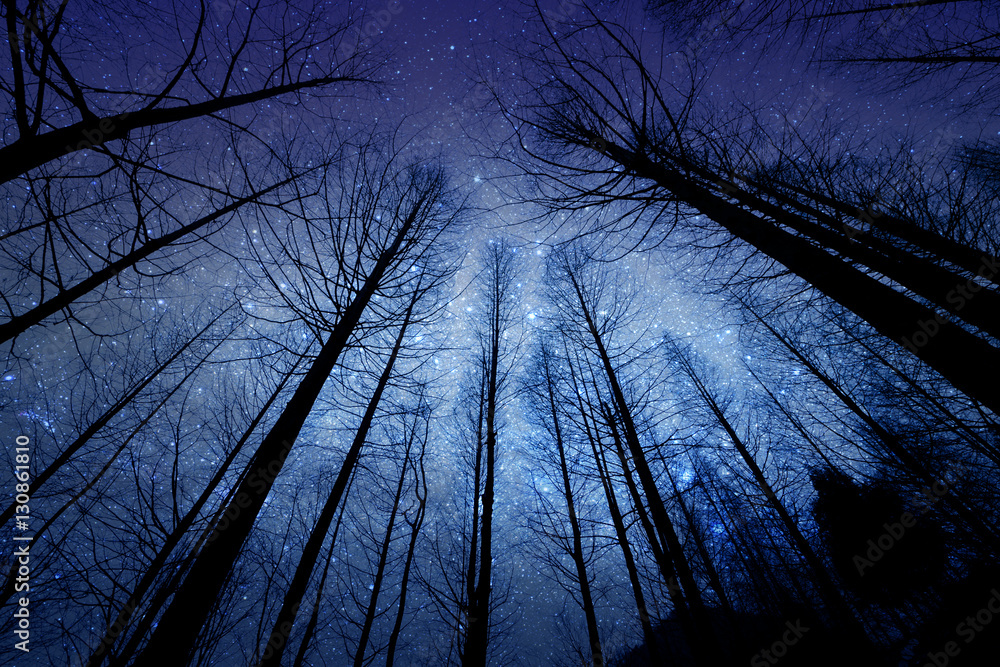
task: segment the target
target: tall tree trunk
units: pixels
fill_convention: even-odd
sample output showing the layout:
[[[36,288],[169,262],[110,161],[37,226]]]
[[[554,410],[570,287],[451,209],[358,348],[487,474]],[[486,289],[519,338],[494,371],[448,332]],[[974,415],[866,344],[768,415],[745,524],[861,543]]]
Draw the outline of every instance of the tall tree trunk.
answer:
[[[413,467],[415,480],[414,494],[417,502],[417,506],[412,520],[404,515],[404,519],[410,527],[410,537],[401,582],[397,613],[393,628],[390,635],[386,653],[386,667],[392,667],[394,662],[397,643],[401,632],[406,605],[409,580],[414,559],[417,542],[426,512],[427,496],[427,484],[425,464],[426,447],[429,434],[429,421],[428,419],[421,443],[420,453],[416,462]]]
[[[702,380],[684,353],[678,349],[675,360],[695,386],[696,391],[725,432],[752,476],[754,482],[777,514],[789,536],[814,573],[821,593],[834,617],[842,627],[849,628],[860,636],[864,636],[864,632],[857,622],[843,595],[803,534],[767,480],[762,470],[749,450],[725,415],[722,408]]]
[[[940,317],[931,309],[916,302],[880,281],[867,275],[804,238],[796,236],[764,218],[729,202],[674,170],[610,142],[602,142],[603,153],[639,177],[651,180],[668,190],[681,202],[701,212],[731,234],[780,263],[828,297],[844,306],[869,323],[875,330],[908,349],[962,391],[978,399],[995,412],[1000,413],[1000,397],[991,378],[979,371],[983,367],[1000,367],[1000,350],[981,338]]]
[[[485,372],[481,378],[478,408],[478,416],[476,428],[476,448],[473,472],[473,485],[472,510],[469,545],[469,558],[465,578],[465,592],[466,596],[464,614],[467,633],[470,624],[476,597],[476,575],[478,567],[479,542],[480,538],[480,490],[482,485],[483,467],[483,452],[485,444],[484,429],[486,401],[486,386],[488,379]]]
[[[362,667],[371,632],[378,610],[378,601],[391,546],[396,519],[402,499],[410,460],[410,455],[416,435],[416,422],[409,435],[390,514],[381,548],[368,606],[360,635],[354,660],[354,667]]]
[[[811,374],[822,382],[849,410],[863,421],[891,455],[895,457],[904,467],[928,485],[932,487],[940,481],[894,434],[890,432],[864,408],[840,387],[838,383],[821,369],[789,340],[776,330],[749,306],[746,308],[765,326],[775,339],[782,343],[805,367]],[[968,507],[952,491],[943,497],[944,502],[955,510],[977,533],[989,545],[995,545],[999,542],[997,528],[988,524],[972,509]]]
[[[125,602],[121,607],[114,622],[110,624],[101,641],[86,663],[87,667],[99,667],[111,654],[110,650],[118,638],[123,638],[135,611],[142,602],[143,598],[159,575],[171,553],[182,540],[222,481],[229,468],[279,395],[293,375],[298,365],[298,361],[283,377],[275,389],[247,427],[239,440],[228,454],[198,498],[164,542]]]
[[[690,607],[695,635],[690,647],[697,663],[709,665],[717,652],[713,637],[712,621],[704,604],[701,594],[659,492],[638,438],[638,433],[614,367],[577,276],[572,268],[568,267],[567,274],[577,298],[580,313],[584,318],[590,336],[597,350],[624,433],[624,440],[628,447],[655,526],[674,563],[680,584]]]
[[[671,473],[661,449],[659,457],[680,509],[690,530],[691,538],[702,561],[711,587],[715,594],[723,611],[737,636],[741,631],[732,604],[726,591],[722,584],[719,573],[706,547],[704,539],[698,533],[698,525]]]
[[[280,667],[285,647],[321,549],[347,484],[353,473],[373,422],[382,396],[390,380],[396,360],[402,347],[413,310],[421,294],[418,288],[413,295],[391,352],[343,464],[300,557],[297,567],[288,587],[258,667]]]
[[[255,202],[265,195],[297,179],[300,175],[293,175],[264,189],[237,200],[230,204],[160,237],[149,241],[72,286],[62,290],[55,296],[41,303],[25,313],[15,316],[0,326],[0,343],[13,339],[31,327],[72,304],[78,299],[98,287],[126,269],[132,268],[151,255],[180,239],[237,210],[248,203]],[[304,173],[317,169],[313,168]]]
[[[980,274],[982,268],[1000,265],[1000,258],[988,253],[959,243],[945,236],[885,213],[880,212],[876,213],[838,200],[828,195],[793,184],[781,181],[779,185],[796,193],[809,198],[842,214],[871,225],[872,227],[913,245],[930,255],[951,263],[973,274],[977,274],[996,285],[1000,285],[1000,272],[989,275]],[[871,233],[859,230],[848,233],[851,238],[858,238],[867,242],[871,237]]]
[[[763,389],[768,396],[784,417],[811,447],[829,468],[833,469],[837,468],[819,443],[806,428],[800,419],[795,415],[784,405],[767,385],[747,363],[747,370]]]
[[[53,512],[36,533],[40,535],[46,534],[50,527],[92,489],[100,482],[118,458],[128,447],[132,441],[153,418],[170,400],[197,371],[206,363],[209,358],[225,341],[221,339],[212,349],[203,356],[167,394],[153,408],[130,432],[128,436],[115,448],[102,467],[89,478],[86,484],[81,488],[57,510]],[[0,593],[0,603],[7,601],[14,593],[15,578],[13,575],[17,568],[16,559],[11,566],[11,574],[7,579],[3,589]],[[56,543],[61,542],[69,538],[71,531],[67,529]]]
[[[602,667],[605,663],[598,629],[596,615],[582,543],[582,531],[576,511],[559,418],[559,412],[555,398],[555,379],[552,372],[548,347],[542,347],[542,368],[544,375],[555,443],[557,448],[562,479],[563,489],[572,536],[572,557],[576,570],[581,596],[581,601],[585,616],[591,652],[591,660],[594,667]]]
[[[643,501],[642,493],[635,481],[628,460],[628,454],[614,415],[608,405],[603,405],[605,423],[609,426],[626,487],[629,492],[637,517],[645,532],[663,581],[673,604],[675,615],[693,653],[697,654],[704,640],[704,631],[697,623],[705,621],[705,616],[699,617],[694,610],[694,604],[701,604],[700,589],[695,588],[696,601],[691,600],[691,595],[678,576],[677,559],[685,557],[678,541],[667,540],[664,533],[657,534],[657,529]],[[673,526],[668,517],[667,530],[673,532]]]
[[[660,664],[659,649],[659,641],[653,630],[648,610],[645,601],[641,583],[621,510],[615,493],[614,486],[604,454],[605,448],[599,440],[595,427],[591,427],[592,416],[583,404],[582,394],[577,387],[578,405],[586,436],[590,445],[605,496],[609,513],[614,527],[617,541],[622,553],[636,605],[651,666]],[[575,376],[572,382],[576,385]]]
[[[487,661],[489,622],[492,582],[492,533],[495,473],[497,392],[499,383],[498,372],[502,324],[501,317],[503,292],[499,277],[493,280],[490,304],[491,316],[486,377],[486,411],[484,427],[485,431],[486,464],[482,500],[482,520],[480,542],[479,571],[473,597],[470,601],[469,624],[465,645],[462,652],[462,667],[485,667]]]
[[[346,501],[357,475],[357,465],[344,491],[344,499],[331,538],[322,574],[318,583],[309,620],[304,630],[294,662],[294,667],[303,667],[313,638],[318,625],[321,603],[325,589],[325,584],[337,542],[337,538],[344,518]]]
[[[939,264],[900,248],[879,237],[843,222],[795,198],[762,184],[755,183],[767,196],[782,203],[786,209],[756,194],[752,194],[709,171],[686,162],[681,162],[717,185],[721,192],[749,209],[759,211],[849,261],[856,262],[882,274],[955,316],[993,335],[1000,338],[1000,293],[976,284],[974,298],[964,298],[959,290],[974,282]],[[1000,276],[1000,263],[995,263],[995,271]],[[974,273],[984,267],[981,259]],[[795,214],[795,210],[802,212],[806,217]]]
[[[202,551],[159,622],[144,650],[136,657],[139,663],[165,662],[169,664],[185,664],[194,649],[198,634],[205,622],[213,602],[218,596],[226,574],[232,569],[264,503],[266,498],[314,404],[367,306],[426,201],[422,196],[410,211],[390,246],[382,251],[373,269],[337,324],[282,413],[261,444],[254,458],[254,468],[244,481],[226,511],[228,522],[225,528],[217,527],[212,539]]]
[[[877,361],[906,383],[907,388],[929,403],[949,420],[952,425],[952,431],[957,433],[970,444],[973,450],[988,458],[1000,468],[1000,447],[990,442],[944,404],[940,398],[933,395],[918,381],[910,374],[902,370],[864,340],[857,336],[855,332],[845,327],[841,327],[842,331],[870,354]],[[994,419],[986,418],[984,422],[996,428],[1000,426]]]

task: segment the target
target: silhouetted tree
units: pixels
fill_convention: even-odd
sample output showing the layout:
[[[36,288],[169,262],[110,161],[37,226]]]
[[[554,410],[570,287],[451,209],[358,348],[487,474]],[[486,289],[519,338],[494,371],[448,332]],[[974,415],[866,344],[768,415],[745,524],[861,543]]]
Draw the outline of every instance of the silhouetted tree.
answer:
[[[600,391],[591,368],[582,361],[578,355],[571,356],[568,341],[564,339],[564,348],[567,360],[571,359],[569,377],[576,400],[573,401],[578,425],[590,447],[594,459],[596,471],[602,487],[618,545],[624,560],[650,661],[656,664],[659,656],[658,639],[654,633],[633,548],[631,544],[626,523],[626,511],[628,503],[619,503],[615,479],[612,475],[606,452],[608,448],[601,434],[604,423],[601,411]],[[640,504],[635,509],[645,530],[650,547],[654,551],[657,564],[663,559],[661,548],[653,533],[644,509]]]
[[[587,257],[582,246],[572,246],[552,256],[549,267],[549,295],[577,344],[586,347],[600,370],[602,383],[608,388],[609,400],[603,405],[604,419],[611,430],[636,508],[648,507],[651,526],[647,528],[650,545],[662,545],[662,557],[659,561],[662,576],[675,605],[675,610],[684,622],[689,647],[698,663],[709,662],[717,649],[712,640],[713,630],[701,592],[658,487],[640,440],[635,418],[605,339],[615,330],[611,325],[625,308],[625,304],[617,301],[609,273],[591,269],[595,263]],[[638,483],[631,480],[625,453],[627,449]]]
[[[592,590],[592,574],[588,572],[588,564],[593,560],[595,548],[594,537],[585,527],[578,508],[579,498],[582,492],[575,465],[576,454],[570,451],[560,413],[564,410],[560,374],[557,365],[559,361],[553,354],[550,342],[543,340],[537,349],[534,366],[528,370],[536,376],[526,380],[527,398],[534,405],[538,424],[547,432],[550,442],[540,444],[539,460],[547,477],[551,477],[559,490],[564,506],[556,506],[548,497],[548,491],[535,488],[536,512],[532,519],[532,529],[543,537],[548,544],[541,552],[545,563],[553,572],[557,580],[567,577],[571,583],[561,583],[565,587],[573,586],[579,589],[579,601],[585,616],[590,649],[590,662],[596,667],[604,664],[604,655],[600,638]],[[563,556],[569,556],[573,563],[572,571],[563,565]]]
[[[226,512],[229,519],[225,526],[218,526],[174,596],[137,659],[141,662],[152,656],[183,663],[194,649],[199,631],[209,611],[206,601],[216,599],[226,572],[231,569],[298,434],[325,383],[375,295],[405,288],[426,277],[424,290],[442,278],[429,266],[424,272],[410,273],[409,269],[419,263],[433,261],[439,238],[456,214],[449,204],[445,178],[439,169],[398,165],[393,154],[385,155],[381,170],[376,172],[366,160],[386,146],[370,144],[361,148],[353,179],[347,182],[360,186],[342,194],[357,205],[336,211],[324,221],[334,232],[331,243],[345,237],[358,240],[339,255],[339,262],[357,267],[354,273],[328,275],[325,270],[315,276],[319,289],[327,289],[327,298],[335,305],[337,316],[330,326],[328,338],[255,454],[253,468],[241,484]],[[352,288],[329,292],[340,281],[348,281]],[[337,267],[338,254],[334,251],[324,263]],[[312,224],[322,224],[322,218],[312,217]],[[290,615],[293,602],[289,602],[284,615]],[[338,301],[346,292],[349,300]]]
[[[533,53],[525,53],[525,81],[534,100],[515,109],[506,107],[529,172],[543,181],[538,201],[552,207],[575,209],[617,203],[626,208],[611,225],[619,231],[633,231],[640,244],[648,237],[659,238],[674,229],[712,223],[718,248],[736,242],[777,262],[830,299],[842,305],[946,377],[957,388],[997,411],[1000,407],[991,383],[974,370],[979,363],[1000,363],[996,348],[984,337],[978,336],[909,293],[897,290],[890,282],[896,282],[942,307],[965,285],[978,285],[974,274],[949,267],[937,256],[918,256],[897,240],[861,238],[850,225],[807,203],[794,201],[763,183],[745,183],[742,176],[752,170],[741,162],[742,151],[735,139],[713,139],[711,126],[698,127],[693,116],[697,100],[694,92],[679,93],[659,81],[655,66],[632,36],[587,8],[572,30],[562,30],[543,14],[538,21],[547,43]],[[614,69],[604,66],[610,60],[590,46],[596,34],[612,46]],[[982,311],[985,315],[974,324],[995,334],[1000,328],[994,313]],[[845,201],[844,206],[869,210],[863,204]],[[972,312],[952,305],[964,320]],[[935,270],[929,273],[916,269],[931,262]],[[979,263],[981,272],[995,274],[990,265]],[[989,288],[979,285],[979,291],[995,296]]]
[[[511,336],[517,306],[515,286],[519,270],[515,249],[504,241],[495,241],[488,244],[482,254],[482,272],[480,280],[484,318],[477,323],[476,335],[479,348],[474,370],[477,386],[473,441],[474,452],[473,485],[474,494],[471,500],[471,524],[465,604],[467,628],[461,652],[461,662],[464,667],[484,667],[488,662],[493,578],[494,505],[497,471],[497,454],[503,405],[510,392],[507,385],[517,347]]]
[[[263,2],[235,3],[224,21],[211,14],[209,3],[201,0],[193,6],[175,2],[169,7],[143,2],[131,3],[126,14],[110,3],[102,8],[77,8],[65,3],[53,8],[50,3],[34,0],[26,3],[4,2],[3,7],[11,66],[6,70],[2,85],[10,109],[3,115],[11,125],[3,137],[17,136],[0,150],[0,182],[9,181],[72,152],[97,149],[113,164],[121,156],[109,144],[125,140],[138,130],[217,117],[222,113],[264,101],[302,97],[306,91],[320,92],[324,88],[373,80],[377,70],[363,49],[349,48],[351,21],[331,19],[327,11],[309,2],[296,2],[283,9]],[[95,69],[92,79],[80,72],[87,60],[115,58],[126,73],[137,67],[128,54],[142,46],[146,80],[138,85],[129,75],[111,90]],[[153,54],[144,37],[144,22],[158,20],[177,31],[175,47]],[[122,24],[132,18],[136,23],[109,33],[103,21],[109,12]],[[74,38],[91,30],[93,41]],[[270,38],[259,38],[263,28]]]

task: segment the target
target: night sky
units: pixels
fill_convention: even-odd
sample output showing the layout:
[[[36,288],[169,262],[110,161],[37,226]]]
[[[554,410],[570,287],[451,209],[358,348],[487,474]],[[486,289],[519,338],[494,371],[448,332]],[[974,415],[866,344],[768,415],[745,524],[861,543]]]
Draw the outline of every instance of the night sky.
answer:
[[[190,500],[236,436],[231,429],[267,396],[295,353],[316,353],[314,330],[293,318],[262,276],[279,245],[261,222],[247,215],[210,238],[212,251],[164,256],[152,269],[171,276],[121,275],[74,307],[75,324],[55,317],[3,347],[0,417],[5,443],[21,433],[31,436],[40,467],[131,386],[228,305],[247,319],[233,325],[235,334],[216,349],[212,339],[193,347],[32,499],[35,528],[42,526],[123,441],[134,443],[93,490],[38,540],[37,650],[28,659],[3,645],[0,662],[21,665],[79,663],[104,626],[98,602],[121,557],[104,538],[134,522],[128,510],[177,483]],[[516,107],[526,64],[517,54],[540,36],[528,2],[376,0],[362,7],[329,9],[331,23],[348,11],[361,19],[346,37],[381,58],[380,83],[343,96],[317,97],[297,106],[262,103],[231,118],[258,124],[261,139],[228,140],[224,127],[199,119],[150,133],[147,158],[191,182],[165,182],[137,196],[149,205],[162,200],[172,222],[189,221],[219,205],[218,185],[267,177],[263,144],[278,137],[310,137],[325,145],[372,130],[395,131],[406,152],[443,165],[457,194],[467,198],[468,222],[455,242],[461,260],[434,325],[420,331],[437,406],[429,444],[432,506],[427,531],[446,533],[457,509],[447,495],[460,485],[462,436],[457,399],[468,380],[482,298],[478,261],[483,246],[507,238],[521,257],[516,323],[510,335],[526,341],[513,376],[523,374],[531,342],[556,320],[543,283],[544,262],[555,249],[615,210],[586,212],[565,219],[525,200],[537,184],[512,166],[518,148],[492,94]],[[736,33],[719,24],[665,25],[638,1],[594,3],[596,13],[634,34],[663,67],[663,77],[687,82],[694,61],[700,101],[722,118],[752,115],[766,131],[804,143],[820,137],[837,151],[873,161],[899,150],[919,160],[947,160],[963,145],[1000,136],[989,82],[928,77],[906,86],[870,67],[816,62],[861,34],[851,18],[831,30],[821,26]],[[674,339],[694,350],[729,396],[735,420],[780,462],[776,475],[789,484],[809,484],[791,449],[767,440],[772,418],[750,405],[763,394],[751,370],[771,379],[784,397],[804,386],[800,368],[759,347],[757,335],[722,284],[730,265],[710,264],[683,234],[660,246],[649,241],[630,251],[628,241],[613,234],[592,239],[625,288],[634,292],[636,316],[616,342],[627,350],[632,383],[654,409],[660,432],[677,438],[698,439],[706,433],[701,423],[682,414],[684,385],[666,371],[660,378],[645,365],[662,341]],[[262,547],[225,614],[232,625],[214,664],[242,664],[240,656],[255,647],[258,616],[274,611],[257,606],[272,559],[294,554],[339,466],[366,402],[363,390],[379,358],[353,349],[322,395],[266,506],[251,542]],[[579,607],[532,556],[530,522],[536,488],[548,494],[554,485],[531,454],[545,434],[515,399],[506,411],[497,494],[496,578],[509,584],[510,637],[497,654],[522,665],[561,664],[568,635],[585,639]],[[114,89],[162,85],[174,63],[161,60],[177,29],[155,5],[112,2],[89,13],[76,8],[66,33],[82,45],[69,61],[101,111],[120,110]],[[332,597],[359,586],[352,569],[376,542],[369,515],[392,487],[390,456],[379,454],[400,423],[385,420],[365,468],[367,483],[348,500],[343,538],[331,562]],[[56,163],[89,176],[61,184],[56,198],[76,205],[115,190],[120,203],[78,212],[80,236],[98,247],[123,248],[114,217],[129,214],[123,186],[93,175],[106,157],[86,150]],[[598,615],[608,648],[623,650],[642,642],[621,554],[605,546],[594,560]],[[27,280],[22,266],[42,237],[5,239],[0,268],[4,320],[31,307],[53,289]],[[432,602],[415,586],[398,664],[436,664],[429,648],[442,625],[421,614]],[[337,634],[354,632],[331,604],[312,665],[350,665],[351,648]],[[29,223],[38,203],[17,180],[3,184],[8,219],[0,221],[3,233]],[[212,0],[207,8],[216,28],[247,8],[243,0]],[[779,278],[760,299],[773,305],[799,304],[796,286]],[[585,10],[573,0],[537,0],[543,14],[572,18]],[[581,484],[581,505],[596,524],[603,519],[597,485]],[[976,20],[982,3],[971,2],[952,17],[954,30]],[[683,489],[695,477],[690,462],[679,458],[670,468]],[[212,348],[210,362],[196,371],[183,393],[168,392]],[[46,122],[54,128],[74,115],[57,101]],[[95,253],[84,251],[66,264],[82,277]],[[181,442],[187,470],[170,471],[170,454]],[[133,437],[129,433],[161,399],[165,408]],[[17,128],[5,107],[4,146],[17,137]],[[804,399],[813,423],[822,423],[822,404]],[[13,501],[13,480],[1,475],[5,503]],[[802,314],[795,326],[831,326]],[[667,598],[651,600],[656,611],[666,616]],[[210,53],[201,66],[211,76],[217,64]],[[747,270],[772,271],[758,257]],[[2,61],[5,83],[10,80],[10,53]],[[0,552],[6,564],[12,546],[5,537]],[[98,572],[90,582],[70,569]],[[367,37],[364,26],[378,24],[378,33]],[[374,334],[380,353],[390,344]],[[744,2],[742,17],[759,10]],[[135,544],[148,557],[153,544]],[[8,601],[2,628],[10,628]]]

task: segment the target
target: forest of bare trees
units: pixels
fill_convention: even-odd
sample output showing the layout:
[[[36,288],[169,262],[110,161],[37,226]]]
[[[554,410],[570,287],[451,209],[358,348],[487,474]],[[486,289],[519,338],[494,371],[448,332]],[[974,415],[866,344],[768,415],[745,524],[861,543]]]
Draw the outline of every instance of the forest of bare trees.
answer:
[[[989,665],[1000,655],[1000,390],[1000,235],[998,221],[1000,8],[977,0],[588,3],[509,1],[464,73],[476,80],[476,125],[433,127],[400,78],[404,3],[218,1],[68,3],[3,1],[8,44],[0,77],[6,102],[0,151],[0,344],[5,358],[0,397],[6,470],[0,499],[3,665],[139,665],[594,665]],[[946,109],[963,129],[949,137],[835,117],[842,91],[899,96],[901,109]],[[791,105],[753,91],[725,67],[783,59],[830,87]],[[426,138],[451,133],[468,154],[451,154]]]

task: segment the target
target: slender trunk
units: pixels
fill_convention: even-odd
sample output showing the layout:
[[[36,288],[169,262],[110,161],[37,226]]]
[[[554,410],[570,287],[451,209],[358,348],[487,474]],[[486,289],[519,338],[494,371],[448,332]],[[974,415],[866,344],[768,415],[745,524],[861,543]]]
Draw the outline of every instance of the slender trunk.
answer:
[[[546,348],[543,352],[543,371],[545,375],[546,386],[554,437],[559,459],[563,488],[572,535],[572,557],[576,570],[581,596],[581,602],[585,615],[591,652],[591,659],[594,667],[604,666],[604,659],[598,629],[597,622],[583,548],[581,527],[576,511],[559,419],[558,409],[555,402],[554,387],[555,380],[551,374],[550,361]]]
[[[961,437],[967,441],[973,449],[1000,466],[1000,448],[986,440],[982,435],[969,426],[969,424],[950,409],[938,398],[934,396],[919,382],[909,374],[901,370],[888,359],[859,337],[850,329],[842,328],[842,330],[869,353],[875,359],[907,384],[908,389],[921,397],[944,415],[952,425],[952,431],[961,433]],[[998,426],[994,420],[993,425]]]
[[[240,439],[228,454],[196,501],[167,538],[120,609],[115,621],[110,624],[100,644],[91,655],[86,663],[87,667],[99,667],[110,654],[110,649],[117,638],[123,636],[133,615],[164,566],[171,553],[182,540],[222,481],[229,468],[264,417],[267,411],[278,397],[297,368],[297,363],[283,378],[245,430]]]
[[[941,481],[894,435],[885,428],[866,410],[841,388],[837,382],[819,368],[793,344],[775,329],[753,310],[748,309],[769,331],[782,344],[801,362],[812,375],[818,379],[853,413],[869,427],[890,454],[897,458],[904,467],[928,485],[932,487]],[[945,504],[953,508],[970,526],[974,527],[985,543],[994,547],[999,540],[996,527],[989,525],[972,509],[966,506],[952,491],[943,497]]]
[[[854,615],[837,586],[805,537],[767,480],[762,470],[712,394],[704,384],[687,358],[682,353],[677,355],[677,361],[694,384],[697,392],[725,432],[751,474],[756,485],[779,517],[787,533],[814,573],[821,593],[833,615],[845,627],[857,626]],[[859,626],[853,629],[863,636],[863,631]]]
[[[381,588],[392,542],[393,531],[403,494],[405,486],[410,453],[415,435],[416,425],[415,423],[408,440],[404,460],[402,465],[384,538],[381,545],[379,558],[373,583],[370,598],[358,643],[354,661],[354,667],[362,667],[372,628],[378,609],[378,599],[381,592]]]
[[[386,653],[386,667],[392,667],[394,662],[396,648],[402,627],[406,605],[408,585],[417,542],[426,512],[427,492],[426,472],[424,463],[429,430],[429,420],[425,429],[418,461],[414,466],[414,473],[416,484],[414,492],[417,502],[417,508],[412,521],[404,515],[404,519],[410,527],[410,538],[401,581],[397,613],[394,625],[390,635]]]
[[[86,484],[46,520],[44,524],[37,530],[38,535],[46,534],[50,527],[67,511],[71,508],[100,481],[131,442],[153,418],[163,406],[167,404],[174,394],[181,389],[188,379],[196,373],[208,359],[225,341],[219,341],[193,368],[189,370],[179,383],[173,387],[131,431],[112,453],[100,470],[93,474]],[[11,568],[11,574],[8,578],[0,595],[0,601],[5,602],[14,594],[15,577],[13,575],[17,568],[16,559]],[[67,539],[72,531],[67,529],[63,534],[59,541],[63,541]]]
[[[604,418],[610,429],[625,483],[640,523],[643,528],[657,565],[674,607],[675,614],[693,652],[697,652],[701,642],[703,630],[698,627],[698,619],[693,606],[698,603],[693,601],[679,579],[676,563],[678,558],[684,558],[683,551],[679,554],[675,551],[671,542],[661,544],[664,534],[657,535],[657,529],[650,517],[643,502],[642,494],[636,483],[629,465],[626,450],[613,415],[608,407],[603,405]],[[696,595],[700,596],[700,591],[696,589]],[[667,527],[672,531],[672,523]]]
[[[908,349],[965,393],[981,401],[993,411],[1000,414],[1000,392],[996,391],[993,379],[979,370],[984,367],[993,368],[1000,367],[1000,350],[984,340],[939,316],[931,309],[918,303],[886,284],[863,273],[806,239],[779,228],[772,222],[729,202],[673,170],[611,143],[606,143],[604,151],[606,155],[642,178],[650,179],[668,190],[683,203],[701,212],[731,234],[780,263],[828,297],[848,308],[882,334]]]
[[[829,468],[836,468],[833,462],[823,450],[819,442],[815,440],[802,423],[778,398],[758,375],[747,364],[747,370],[763,389],[785,418],[802,437],[806,441]]]
[[[474,463],[472,510],[468,567],[466,572],[465,589],[466,598],[464,611],[466,631],[470,625],[476,597],[476,574],[478,565],[480,502],[480,489],[482,484],[483,452],[485,444],[483,429],[485,419],[486,389],[488,378],[484,375],[481,381],[479,400],[476,439],[476,451]]]
[[[55,296],[43,302],[23,314],[15,316],[0,326],[0,343],[13,339],[31,327],[38,324],[48,317],[66,308],[86,294],[95,289],[126,269],[132,268],[146,258],[182,238],[235,211],[246,204],[257,201],[263,196],[299,178],[299,176],[291,176],[264,189],[237,200],[210,214],[146,243],[92,274],[71,287],[62,290]]]
[[[494,329],[491,334],[486,400],[485,437],[486,461],[482,500],[482,517],[480,539],[479,573],[470,603],[469,623],[465,646],[462,655],[462,667],[485,667],[487,657],[492,568],[492,526],[495,476],[496,424],[497,375],[499,352],[499,302],[494,302]]]
[[[254,468],[244,481],[226,511],[227,526],[218,526],[210,541],[199,555],[191,570],[160,620],[144,650],[137,657],[137,663],[185,664],[193,651],[199,632],[206,620],[213,601],[217,598],[226,575],[232,569],[253,526],[266,498],[313,406],[366,308],[424,203],[422,198],[416,203],[390,246],[383,251],[364,284],[344,313],[279,418],[263,440],[254,460]]]
[[[163,583],[156,588],[147,605],[149,611],[140,618],[132,635],[119,654],[110,661],[109,667],[123,667],[129,662],[146,636],[157,620],[156,610],[162,609],[173,593],[179,589],[192,565],[197,559],[204,545],[210,543],[228,508],[235,498],[241,486],[255,468],[255,462],[252,458],[243,468],[213,514],[206,522],[195,543],[177,565],[173,566],[173,574]]]
[[[580,403],[581,417],[584,421],[585,433],[590,444],[601,482],[619,546],[622,552],[637,609],[651,666],[660,664],[658,640],[653,630],[634,557],[628,538],[627,531],[604,454],[604,448],[590,426],[590,418]]]
[[[712,624],[698,587],[658,490],[639,441],[637,430],[609,354],[591,313],[586,298],[574,272],[569,270],[568,275],[576,295],[580,309],[601,361],[624,432],[624,439],[627,444],[656,528],[674,562],[680,584],[691,609],[695,638],[691,646],[692,653],[699,663],[709,664],[717,652],[713,637]]]
[[[294,667],[303,667],[313,637],[318,623],[320,612],[320,607],[330,566],[337,543],[337,539],[344,517],[346,502],[356,476],[357,466],[351,477],[344,492],[345,503],[341,503],[341,510],[334,528],[321,577],[317,587],[309,620],[304,631],[294,662]]]
[[[740,628],[734,613],[734,609],[724,588],[717,570],[702,538],[698,533],[698,526],[692,513],[685,502],[681,493],[669,469],[667,462],[663,457],[661,451],[660,460],[682,513],[689,528],[691,536],[700,557],[704,564],[706,573],[711,587],[719,601],[720,605],[735,633],[740,634]]]
[[[888,63],[907,63],[940,64],[977,63],[994,65],[1000,63],[1000,56],[972,55],[951,55],[943,56],[915,55],[915,56],[860,58],[845,58],[837,59],[837,62],[844,62],[849,63],[854,62],[877,63],[881,64]]]
[[[373,422],[382,396],[391,378],[395,362],[402,347],[413,310],[420,296],[419,288],[414,293],[391,352],[343,464],[300,557],[299,562],[285,595],[258,667],[280,667],[284,650],[302,600],[316,564],[320,551],[347,484],[353,473]]]
[[[909,0],[910,1],[884,3],[885,4],[854,9],[843,10],[811,15],[807,18],[811,20],[817,19],[859,14],[866,14],[884,11],[897,11],[903,9],[917,8],[927,6],[946,4],[952,4],[969,0]]]
[[[870,225],[874,228],[891,235],[922,250],[930,255],[951,263],[971,273],[975,274],[995,284],[1000,286],[1000,273],[982,272],[983,267],[996,266],[1000,258],[986,252],[964,245],[933,231],[925,229],[912,222],[905,221],[888,214],[866,210],[838,200],[827,195],[785,182],[780,182],[781,186],[813,200],[838,212]],[[873,237],[869,232],[851,233],[851,237],[867,240]]]
[[[622,471],[623,478],[639,523],[644,532],[658,570],[678,613],[682,618],[689,615],[689,609],[678,582],[673,564],[666,554],[647,511],[640,492],[633,477],[617,423],[612,412],[604,401],[596,387],[596,381],[588,364],[595,390],[595,396],[590,398],[588,384],[577,384],[574,376],[574,385],[578,392],[578,406],[587,426],[590,421],[594,422],[594,438],[598,446],[604,449],[597,427],[597,417],[583,406],[583,399],[586,394],[588,406],[599,405],[597,409],[603,422],[609,430]],[[582,366],[577,355],[578,365]]]

